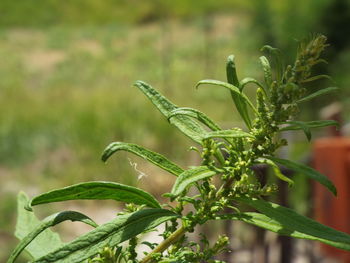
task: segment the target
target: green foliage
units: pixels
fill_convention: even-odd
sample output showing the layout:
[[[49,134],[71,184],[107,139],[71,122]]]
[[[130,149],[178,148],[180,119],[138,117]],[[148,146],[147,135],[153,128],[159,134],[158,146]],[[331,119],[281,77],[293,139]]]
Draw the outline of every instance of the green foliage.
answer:
[[[282,235],[286,235],[294,237],[320,241],[335,247],[350,251],[350,240],[349,235],[335,230],[308,218],[300,215],[288,208],[269,202],[263,200],[246,198],[241,196],[238,200],[253,207],[263,214],[251,214],[251,223],[255,224],[260,227],[264,228]],[[246,217],[245,222],[250,221]]]
[[[32,213],[23,208],[28,205],[29,199],[23,192],[18,193],[17,208],[18,213],[17,218],[17,222],[16,227],[15,236],[23,242],[26,238],[37,226],[41,224],[41,221]],[[46,229],[27,246],[26,251],[34,258],[38,258],[45,255],[51,251],[59,247],[63,244],[58,234],[53,232],[49,229]]]
[[[73,200],[109,200],[107,199],[129,203],[133,203],[139,205],[144,205],[150,207],[156,208],[160,208],[160,204],[158,202],[153,196],[146,192],[140,189],[130,186],[116,183],[108,182],[85,182],[59,189],[54,190],[40,195],[35,197],[29,204],[30,207],[41,204],[64,201]]]
[[[152,151],[146,149],[140,146],[134,144],[118,142],[117,142],[110,144],[104,151],[102,158],[103,161],[107,161],[107,159],[113,154],[118,151],[122,150],[127,151],[133,153],[142,158],[173,174],[177,176],[184,171],[183,170],[183,169],[178,166],[174,163],[168,160],[168,159],[161,155]]]
[[[177,176],[171,192],[163,194],[170,199],[168,204],[161,205],[149,194],[140,189],[119,184],[103,182],[89,182],[51,191],[34,198],[27,206],[52,202],[77,199],[112,199],[126,203],[124,211],[111,221],[97,227],[92,231],[54,249],[42,256],[33,258],[35,263],[62,262],[117,262],[129,263],[134,262],[146,263],[151,262],[217,262],[214,257],[226,249],[229,239],[220,235],[214,245],[210,245],[208,239],[204,235],[199,245],[188,240],[187,233],[194,231],[195,227],[216,220],[230,219],[243,221],[283,235],[319,241],[346,250],[350,250],[350,236],[329,228],[301,215],[290,209],[264,200],[264,197],[269,196],[278,190],[276,185],[267,183],[262,186],[252,168],[253,164],[264,163],[272,167],[277,177],[291,185],[293,181],[281,173],[277,164],[283,165],[319,182],[336,195],[336,189],[328,178],[307,166],[275,157],[276,151],[287,144],[286,139],[280,139],[278,135],[285,129],[295,130],[302,129],[311,140],[311,129],[337,124],[331,121],[323,122],[302,122],[295,119],[298,112],[298,103],[308,96],[304,83],[314,79],[310,69],[320,61],[320,55],[326,45],[324,36],[316,35],[308,41],[301,44],[294,64],[286,66],[282,63],[280,50],[267,46],[263,47],[271,56],[273,64],[265,57],[259,58],[265,78],[265,83],[260,83],[251,78],[244,78],[240,82],[236,74],[233,56],[229,57],[226,69],[228,83],[215,80],[205,80],[198,82],[197,86],[207,84],[226,88],[230,93],[237,110],[246,124],[247,130],[236,128],[223,130],[204,114],[194,109],[178,107],[144,81],[137,81],[135,85],[178,130],[198,144],[200,149],[194,148],[200,155],[202,164],[184,170],[163,156],[134,144],[116,142],[107,147],[101,159],[106,160],[114,153],[120,150],[131,152],[144,159]],[[136,248],[139,243],[139,235],[144,234],[166,221],[165,229],[161,236],[165,239],[157,244],[146,243],[153,251],[138,255]],[[249,83],[257,85],[255,104],[243,93],[243,86]],[[36,240],[30,229],[15,250],[16,256],[29,241]],[[242,209],[247,205],[260,213],[246,212]],[[52,226],[45,221],[39,224],[39,228]],[[158,208],[145,209],[145,205]],[[121,245],[128,240],[128,246]]]

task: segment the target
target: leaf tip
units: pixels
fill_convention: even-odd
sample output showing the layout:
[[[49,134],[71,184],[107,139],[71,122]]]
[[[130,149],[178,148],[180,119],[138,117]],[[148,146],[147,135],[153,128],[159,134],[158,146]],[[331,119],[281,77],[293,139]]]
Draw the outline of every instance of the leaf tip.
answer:
[[[24,209],[30,212],[33,212],[33,209],[31,203],[33,202],[29,201],[24,205]]]
[[[227,59],[227,63],[226,61],[227,65],[234,65],[235,64],[234,60],[235,62],[235,56],[232,54],[228,56]]]

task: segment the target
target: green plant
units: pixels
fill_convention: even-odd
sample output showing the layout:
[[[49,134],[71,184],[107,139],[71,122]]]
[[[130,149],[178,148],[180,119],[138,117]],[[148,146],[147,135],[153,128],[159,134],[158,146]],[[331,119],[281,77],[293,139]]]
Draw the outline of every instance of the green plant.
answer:
[[[60,262],[138,262],[142,263],[153,262],[222,262],[215,259],[215,255],[225,250],[229,241],[226,236],[220,236],[212,246],[203,234],[201,244],[189,241],[186,234],[193,231],[196,226],[215,220],[238,220],[287,236],[320,241],[344,250],[350,250],[350,236],[298,214],[290,209],[263,199],[279,190],[275,184],[261,184],[258,177],[251,168],[256,164],[265,164],[270,166],[277,177],[292,186],[293,181],[281,173],[278,165],[283,165],[321,183],[336,195],[336,189],[327,177],[304,165],[275,157],[276,150],[287,144],[287,140],[278,138],[279,132],[287,130],[303,130],[308,140],[312,139],[310,129],[338,124],[333,121],[315,121],[307,122],[295,120],[299,104],[337,89],[329,87],[309,95],[303,84],[325,76],[312,76],[311,67],[324,61],[319,57],[326,45],[326,38],[321,35],[315,35],[307,42],[301,42],[294,65],[284,66],[279,50],[266,45],[263,50],[268,52],[273,61],[274,71],[272,71],[269,60],[263,55],[260,60],[264,73],[263,84],[252,78],[238,79],[233,56],[229,56],[226,66],[227,82],[212,80],[201,80],[196,86],[212,85],[228,89],[238,111],[247,127],[246,132],[239,128],[224,130],[202,112],[191,108],[177,107],[149,85],[141,81],[136,82],[135,86],[141,90],[167,119],[171,123],[200,146],[191,148],[201,156],[201,164],[185,170],[162,155],[131,143],[115,142],[108,146],[102,156],[103,162],[118,151],[130,152],[154,164],[177,177],[170,193],[163,194],[171,201],[167,204],[161,204],[150,194],[138,188],[111,182],[86,182],[47,192],[29,200],[24,193],[20,193],[18,199],[18,218],[16,235],[21,241],[9,258],[8,263],[12,263],[25,248],[35,263]],[[77,212],[67,211],[56,214],[40,221],[33,214],[32,207],[40,204],[79,199],[90,199],[99,200],[110,199],[126,203],[125,209],[113,220],[98,227],[89,217]],[[80,221],[95,227],[92,231],[68,243],[62,243],[56,234],[47,229],[65,220]],[[150,231],[165,221],[165,230],[160,235],[165,239],[158,244],[147,242],[140,242],[139,235]],[[249,83],[257,86],[256,105],[242,92]],[[151,252],[145,252],[142,259],[135,248],[141,243],[150,247]],[[258,212],[246,212],[241,205],[250,207]],[[128,242],[128,246],[123,246],[123,242]]]

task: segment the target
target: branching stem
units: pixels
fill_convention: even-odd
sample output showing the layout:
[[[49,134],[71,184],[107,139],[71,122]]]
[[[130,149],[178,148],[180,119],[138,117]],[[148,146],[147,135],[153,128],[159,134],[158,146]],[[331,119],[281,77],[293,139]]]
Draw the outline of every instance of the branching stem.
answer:
[[[167,238],[164,240],[153,250],[144,258],[139,262],[142,263],[148,263],[152,261],[152,256],[156,253],[160,253],[164,252],[167,248],[177,241],[186,233],[186,229],[182,226],[174,232]]]

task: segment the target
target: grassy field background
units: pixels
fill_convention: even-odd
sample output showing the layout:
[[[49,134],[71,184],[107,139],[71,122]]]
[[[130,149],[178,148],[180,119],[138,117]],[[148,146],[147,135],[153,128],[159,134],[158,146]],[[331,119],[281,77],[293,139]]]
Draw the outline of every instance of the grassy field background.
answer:
[[[225,61],[228,54],[235,54],[240,78],[250,76],[260,79],[262,75],[258,61],[260,46],[267,43],[283,46],[288,58],[292,56],[297,44],[294,40],[304,36],[315,24],[321,8],[331,1],[325,0],[290,8],[295,1],[285,1],[284,5],[277,1],[259,1],[248,4],[244,1],[222,1],[222,5],[207,0],[197,9],[186,1],[181,1],[175,6],[170,2],[144,1],[139,6],[135,0],[131,5],[122,0],[118,8],[108,12],[108,1],[103,5],[101,1],[74,1],[65,7],[54,0],[47,1],[36,9],[32,0],[14,7],[13,1],[4,0],[0,5],[0,11],[8,10],[5,16],[0,16],[0,91],[0,176],[1,180],[0,225],[0,263],[4,261],[16,241],[13,237],[16,212],[15,201],[18,191],[23,190],[31,196],[51,189],[89,180],[109,180],[141,186],[159,196],[170,188],[173,177],[129,154],[119,153],[106,164],[102,163],[100,156],[104,148],[113,141],[122,141],[136,143],[163,154],[185,167],[198,163],[197,154],[188,151],[191,142],[167,123],[165,119],[133,84],[137,80],[146,81],[167,96],[177,105],[200,109],[225,127],[241,126],[228,92],[212,87],[194,88],[197,81],[208,78],[225,80]],[[79,207],[80,211],[85,209],[88,214],[95,213],[97,221],[104,222],[115,215],[110,208],[117,205],[109,202],[80,202]],[[344,66],[348,60],[350,52],[346,51],[337,64],[331,70],[341,85],[349,83]],[[63,207],[59,204],[38,209],[39,214],[46,215]],[[85,230],[68,226],[69,238]],[[302,145],[295,150],[299,157],[306,148]],[[294,16],[295,25],[289,25],[286,19]],[[64,208],[73,208],[78,204],[68,203]],[[137,179],[143,171],[147,176]],[[45,14],[45,4],[50,12]],[[225,13],[215,13],[225,8]],[[254,88],[247,93],[254,94]]]

